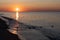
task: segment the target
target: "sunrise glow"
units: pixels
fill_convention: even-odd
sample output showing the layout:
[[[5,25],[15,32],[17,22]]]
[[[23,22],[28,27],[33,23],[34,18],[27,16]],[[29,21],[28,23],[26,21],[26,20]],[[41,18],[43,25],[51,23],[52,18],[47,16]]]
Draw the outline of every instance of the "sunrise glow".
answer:
[[[16,8],[16,11],[19,11],[19,8]]]

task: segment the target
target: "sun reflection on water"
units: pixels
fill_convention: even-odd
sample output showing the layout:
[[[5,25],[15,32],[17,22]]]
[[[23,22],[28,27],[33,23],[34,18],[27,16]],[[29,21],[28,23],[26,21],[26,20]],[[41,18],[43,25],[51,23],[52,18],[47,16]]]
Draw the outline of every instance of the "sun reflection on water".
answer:
[[[19,18],[19,14],[20,13],[16,12],[16,20],[20,19]]]

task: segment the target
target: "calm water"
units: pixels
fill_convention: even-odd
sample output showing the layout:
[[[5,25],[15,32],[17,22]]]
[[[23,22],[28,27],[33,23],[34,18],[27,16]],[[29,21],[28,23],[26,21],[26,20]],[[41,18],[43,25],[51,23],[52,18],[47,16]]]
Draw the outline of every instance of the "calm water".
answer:
[[[22,12],[24,13],[19,13],[19,20],[17,21],[22,22],[29,25],[34,25],[38,26],[51,27],[49,26],[54,25],[56,29],[57,28],[60,28],[60,12]],[[16,13],[2,12],[1,11],[0,14],[2,13],[3,17],[4,16],[10,17],[15,19],[17,17],[15,15]]]

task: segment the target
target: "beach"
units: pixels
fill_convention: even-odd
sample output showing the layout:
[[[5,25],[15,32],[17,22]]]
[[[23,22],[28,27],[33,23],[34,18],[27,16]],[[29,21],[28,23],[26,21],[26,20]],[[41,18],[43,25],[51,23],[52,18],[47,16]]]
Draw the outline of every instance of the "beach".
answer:
[[[26,12],[28,13],[24,12],[26,13],[19,13],[19,18],[18,22],[19,20],[19,25],[20,25],[18,29],[18,35],[21,39],[22,37],[22,40],[51,40],[55,38],[56,40],[60,40],[59,37],[60,39],[60,31],[59,33],[60,27],[60,20],[59,22],[60,18],[59,19],[60,15],[60,12]],[[15,19],[15,13],[7,13],[9,12],[5,13],[1,12],[5,15],[2,16],[4,16]],[[9,16],[8,17],[8,15],[9,15]],[[27,17],[28,17],[28,18],[27,19]],[[32,27],[34,28],[31,28]],[[53,35],[53,36],[52,37],[52,35]]]

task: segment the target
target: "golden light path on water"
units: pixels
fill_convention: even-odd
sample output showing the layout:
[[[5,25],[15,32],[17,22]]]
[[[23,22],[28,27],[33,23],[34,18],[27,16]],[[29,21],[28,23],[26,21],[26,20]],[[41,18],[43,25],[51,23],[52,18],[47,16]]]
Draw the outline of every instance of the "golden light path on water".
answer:
[[[17,22],[19,18],[19,13],[17,11],[16,13],[16,18]]]
[[[17,22],[19,18],[19,12],[18,14],[19,8],[16,8],[16,18]],[[12,32],[14,33],[12,34],[17,34],[17,32],[18,28],[13,28],[16,30]],[[14,26],[17,27],[20,25],[16,22]]]
[[[16,8],[16,19],[18,22],[19,15],[18,10],[19,12],[19,8]]]
[[[10,32],[14,33],[12,34],[17,34],[18,26],[19,28],[19,23],[17,22],[14,22],[12,25],[13,28],[12,29]],[[19,13],[17,12],[19,12],[19,8],[16,8],[16,16],[15,14],[16,18],[17,21],[18,21],[19,17]]]

